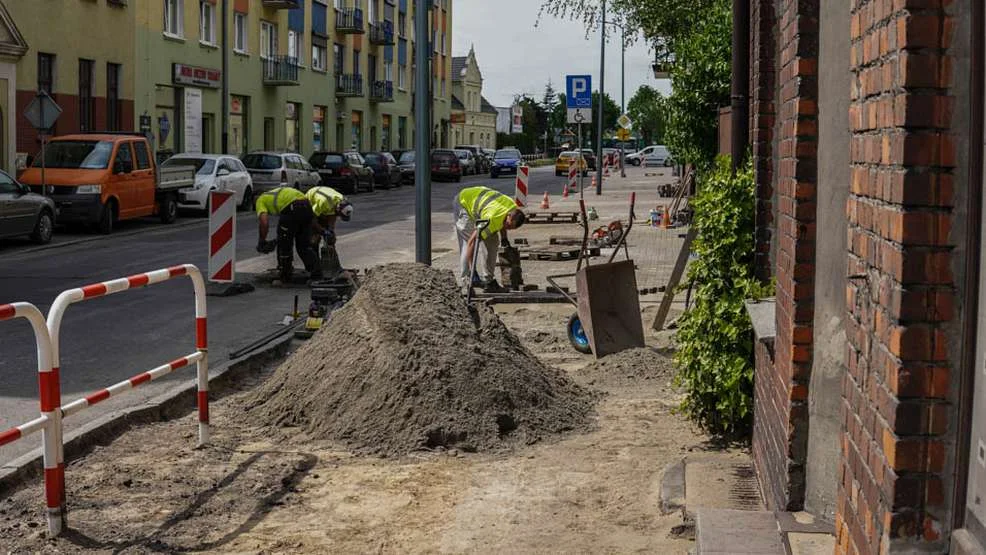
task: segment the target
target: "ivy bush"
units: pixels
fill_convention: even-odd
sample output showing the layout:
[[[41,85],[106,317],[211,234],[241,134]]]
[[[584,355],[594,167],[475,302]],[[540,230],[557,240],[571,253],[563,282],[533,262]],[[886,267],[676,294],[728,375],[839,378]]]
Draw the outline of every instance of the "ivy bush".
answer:
[[[676,382],[687,393],[680,409],[711,433],[736,436],[748,433],[752,420],[753,382],[753,348],[752,325],[744,307],[744,299],[769,297],[773,286],[763,286],[753,275],[755,212],[755,187],[752,169],[748,167],[732,177],[729,157],[720,157],[704,178],[700,178],[698,192],[691,202],[694,212],[693,224],[700,230],[691,248],[698,258],[689,265],[688,278],[694,285],[694,305],[680,318],[675,361],[677,367]]]

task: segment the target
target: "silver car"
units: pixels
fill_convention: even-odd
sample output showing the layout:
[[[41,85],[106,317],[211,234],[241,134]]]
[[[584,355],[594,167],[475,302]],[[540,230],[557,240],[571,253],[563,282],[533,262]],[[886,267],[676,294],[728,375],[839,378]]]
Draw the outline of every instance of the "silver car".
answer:
[[[252,179],[254,196],[285,184],[300,190],[305,191],[319,184],[320,180],[319,174],[306,160],[296,153],[265,152],[254,152],[242,156],[242,162],[246,167]]]
[[[475,175],[478,173],[477,160],[475,156],[471,151],[462,149],[456,149],[455,152],[459,160],[462,167],[462,175]]]
[[[22,236],[28,236],[37,243],[45,244],[51,241],[55,220],[56,210],[54,202],[49,198],[31,192],[28,187],[18,182],[5,172],[0,171],[0,237],[4,238]]]

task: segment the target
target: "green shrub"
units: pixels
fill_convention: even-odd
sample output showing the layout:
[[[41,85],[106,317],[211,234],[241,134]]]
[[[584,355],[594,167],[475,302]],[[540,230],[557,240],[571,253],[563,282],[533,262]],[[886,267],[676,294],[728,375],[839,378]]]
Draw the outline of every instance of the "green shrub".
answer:
[[[718,434],[741,435],[748,432],[752,419],[753,379],[753,343],[751,322],[744,308],[744,299],[769,296],[771,287],[760,284],[753,276],[752,265],[754,250],[755,208],[755,188],[752,169],[748,167],[733,178],[728,158],[720,157],[713,168],[699,182],[698,193],[691,202],[695,212],[693,223],[700,230],[692,247],[697,257],[689,266],[688,277],[694,285],[694,305],[680,318],[675,359],[677,368],[676,383],[684,389],[686,396],[681,409],[708,431]]]

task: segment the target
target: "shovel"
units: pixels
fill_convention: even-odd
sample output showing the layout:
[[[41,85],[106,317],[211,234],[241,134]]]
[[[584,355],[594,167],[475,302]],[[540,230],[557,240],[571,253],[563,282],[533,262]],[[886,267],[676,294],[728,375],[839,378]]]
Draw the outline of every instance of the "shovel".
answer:
[[[477,267],[479,255],[479,243],[481,240],[482,233],[489,225],[491,221],[483,219],[485,220],[477,220],[476,225],[476,242],[474,245],[474,249],[470,277],[468,285],[466,301],[469,305],[472,301],[474,292],[473,289],[474,284],[477,274]]]

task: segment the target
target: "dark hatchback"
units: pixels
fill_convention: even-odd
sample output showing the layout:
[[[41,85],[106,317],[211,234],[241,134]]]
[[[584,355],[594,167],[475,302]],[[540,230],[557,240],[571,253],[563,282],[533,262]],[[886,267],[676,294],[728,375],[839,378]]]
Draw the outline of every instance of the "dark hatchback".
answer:
[[[520,151],[515,149],[503,149],[496,151],[490,171],[491,178],[496,179],[501,175],[516,174],[522,162],[522,157]]]
[[[361,154],[367,166],[373,170],[376,184],[388,189],[397,186],[401,185],[401,171],[396,160],[389,152],[366,152]]]
[[[319,174],[322,185],[334,188],[343,193],[357,193],[362,187],[371,192],[375,190],[375,184],[374,171],[365,165],[361,156],[355,152],[344,153],[332,152],[316,152],[311,157],[309,162]]]
[[[436,180],[442,179],[451,181],[460,182],[462,178],[462,170],[457,153],[453,150],[445,149],[435,149],[431,153],[432,178]]]
[[[398,157],[402,183],[412,185],[415,183],[415,174],[416,168],[414,151],[405,151]]]

